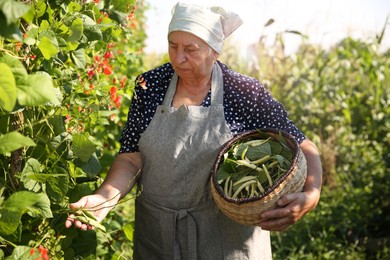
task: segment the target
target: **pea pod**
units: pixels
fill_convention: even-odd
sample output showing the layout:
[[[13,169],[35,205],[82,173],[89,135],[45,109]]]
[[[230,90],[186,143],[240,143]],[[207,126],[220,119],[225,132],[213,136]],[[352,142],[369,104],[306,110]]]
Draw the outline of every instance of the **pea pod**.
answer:
[[[252,180],[256,180],[258,178],[255,176],[249,175],[251,176],[245,176],[240,179],[234,183],[233,182],[233,186],[237,186],[245,182]]]
[[[230,197],[231,196],[230,194],[232,190],[232,183],[231,176],[229,176],[225,181],[224,189],[223,192]]]
[[[270,159],[271,159],[271,156],[269,155],[267,155],[257,160],[252,161],[249,163],[256,165],[262,164],[266,162]]]
[[[262,164],[262,167],[266,176],[268,180],[269,186],[272,186],[273,184],[272,180],[269,174],[267,167],[266,168],[265,164]]]
[[[93,219],[88,217],[85,215],[75,215],[74,219],[78,220],[84,223],[92,226],[99,229],[100,230],[104,232],[106,232],[106,228],[101,224],[97,221]]]
[[[241,190],[245,188],[249,185],[253,183],[256,183],[256,180],[253,180],[246,182],[241,185],[235,192],[232,197],[233,198],[237,198],[241,191]]]

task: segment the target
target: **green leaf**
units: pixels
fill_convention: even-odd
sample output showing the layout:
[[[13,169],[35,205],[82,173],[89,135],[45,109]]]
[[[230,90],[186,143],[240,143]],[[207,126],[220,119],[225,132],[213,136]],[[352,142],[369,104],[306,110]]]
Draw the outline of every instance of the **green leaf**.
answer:
[[[35,14],[35,10],[32,6],[22,17],[24,20],[30,24],[32,24]]]
[[[271,19],[268,20],[264,26],[265,27],[269,26],[275,22],[275,20],[271,18]]]
[[[274,141],[269,141],[270,147],[271,145],[272,154],[280,154],[282,151],[283,147],[281,143]]]
[[[89,178],[93,178],[97,176],[100,172],[101,168],[102,168],[99,160],[96,155],[96,153],[93,153],[88,160],[88,162],[82,164],[80,167],[87,175]]]
[[[29,11],[30,7],[31,6],[12,0],[3,0],[1,1],[0,2],[0,9],[5,15],[6,20],[8,25],[9,25],[14,22],[18,19],[22,17],[25,13]]]
[[[5,153],[14,151],[25,146],[34,146],[36,145],[34,141],[28,137],[27,137],[23,135],[18,132],[14,131],[15,132],[10,132],[4,135],[0,135],[0,154],[4,154]]]
[[[98,243],[95,231],[89,230],[85,231],[79,230],[78,235],[74,237],[72,245],[76,255],[81,256],[95,255],[96,251],[96,246],[97,248]]]
[[[68,36],[67,41],[72,42],[79,41],[83,34],[83,28],[84,30],[83,23],[83,22],[81,18],[76,18],[78,19],[73,20],[72,24],[70,28],[71,33],[69,37]]]
[[[1,36],[8,39],[13,39],[18,41],[22,41],[22,35],[16,23],[12,23],[8,25],[6,20],[5,16],[1,10],[0,12],[0,36]]]
[[[34,106],[41,105],[47,102],[51,102],[54,104],[58,104],[58,98],[57,98],[54,90],[51,76],[45,72],[37,72],[37,73],[25,76],[23,79],[17,82],[18,96],[18,101],[20,105],[27,106]]]
[[[26,259],[27,259],[31,258],[30,253],[30,252],[32,248],[25,246],[16,246],[12,252],[12,255],[7,257],[6,259],[9,260]]]
[[[6,63],[10,68],[12,72],[16,82],[21,78],[25,77],[27,74],[27,72],[24,66],[21,62],[21,61],[15,58],[8,55],[3,55],[5,56],[0,57],[0,62]]]
[[[39,28],[37,27],[32,27],[26,37],[26,38],[23,39],[23,42],[28,45],[35,45],[36,43],[36,39],[38,38]]]
[[[50,149],[55,150],[59,154],[61,154],[67,150],[67,144],[72,138],[72,137],[68,132],[64,132],[56,136],[50,141],[49,145]],[[63,122],[62,116],[61,118],[62,122]]]
[[[67,174],[63,174],[63,173],[58,174],[40,173],[33,173],[31,172],[25,175],[27,176],[24,176],[28,179],[36,181],[36,182],[45,183],[49,181],[54,178],[67,176]]]
[[[123,229],[124,232],[126,237],[129,241],[133,241],[134,225],[133,221],[132,223],[129,223],[124,226]]]
[[[97,189],[93,186],[96,184],[89,182],[88,183],[76,184],[73,189],[69,192],[68,197],[69,195],[69,202],[75,202],[79,200],[80,198],[84,196],[93,194],[95,189]]]
[[[69,51],[73,51],[77,49],[80,44],[80,42],[66,42],[67,50]]]
[[[73,143],[73,149],[75,156],[77,156],[83,162],[88,162],[88,161],[91,156],[96,150],[96,148],[93,142],[89,139],[89,135],[88,134],[82,135],[83,134],[78,134],[73,136],[73,140],[72,145]]]
[[[308,36],[298,31],[294,30],[285,30],[285,33],[289,33],[298,35],[303,37],[304,38],[308,38]]]
[[[80,5],[74,2],[70,2],[68,6],[68,12],[71,13],[78,12],[83,8]]]
[[[35,181],[28,177],[30,176],[39,173],[41,170],[41,165],[39,161],[34,158],[29,158],[25,165],[25,166],[20,174],[20,180],[23,184],[24,188],[28,190],[37,192],[41,189],[41,185]]]
[[[44,193],[34,193],[33,192],[34,196],[31,196],[31,199],[34,204],[28,207],[28,213],[33,217],[47,218],[51,218],[53,217],[50,206],[50,200],[46,194]]]
[[[4,63],[0,63],[0,72],[1,70],[0,79],[0,107],[1,107],[8,111],[12,111],[16,103],[17,98],[16,95],[16,88],[15,79],[10,67],[6,64]]]
[[[36,159],[35,158],[32,158],[28,159],[23,169],[22,173],[26,174],[29,173],[39,173],[41,170],[41,166],[40,162]]]
[[[271,147],[269,143],[267,142],[259,146],[253,147],[249,147],[247,151],[246,156],[249,160],[256,160],[261,158],[267,155],[271,155],[272,153]]]
[[[38,0],[38,2],[34,4],[35,14],[36,12],[36,17],[38,18],[42,16],[46,13],[47,6],[45,2],[45,0]]]
[[[224,167],[224,164],[221,164],[221,166],[218,170],[216,174],[217,178],[217,179],[219,183],[223,181],[227,178],[229,177],[230,173],[231,172],[226,171],[226,168],[228,167]]]
[[[78,50],[71,52],[71,58],[72,60],[78,68],[84,69],[86,66],[87,62],[85,56],[85,50],[83,49],[78,49]]]
[[[10,235],[16,230],[20,223],[22,215],[28,212],[34,216],[39,216],[43,218],[49,218],[53,217],[50,208],[50,201],[46,194],[42,193],[35,193],[27,191],[20,191],[14,193],[4,202],[0,211],[1,218],[0,219],[0,235]]]
[[[45,36],[43,36],[38,45],[38,47],[41,52],[46,60],[48,60],[55,56],[59,51],[58,43],[56,39],[54,38],[49,38]]]
[[[69,178],[68,174],[49,174],[53,177],[48,180],[47,185],[46,191],[51,200],[59,203],[59,202],[63,201],[63,200],[67,193],[69,189]]]
[[[82,17],[84,28],[84,34],[88,41],[92,41],[104,39],[101,31],[99,27],[94,20],[89,17],[86,15],[82,15]]]
[[[50,25],[48,21],[46,20],[42,20],[42,21],[39,27],[39,33],[41,33],[49,29],[50,27]]]
[[[109,13],[109,17],[113,20],[117,22],[119,24],[126,25],[127,21],[126,19],[127,17],[127,13],[122,12],[120,11],[114,10],[110,12]]]

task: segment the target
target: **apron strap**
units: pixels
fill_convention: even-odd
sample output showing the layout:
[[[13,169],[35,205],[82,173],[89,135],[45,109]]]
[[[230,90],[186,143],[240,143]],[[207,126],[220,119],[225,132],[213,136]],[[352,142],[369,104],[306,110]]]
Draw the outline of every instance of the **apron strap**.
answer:
[[[212,74],[211,95],[211,106],[214,106],[223,105],[223,93],[224,95],[223,86],[223,76],[222,71],[218,63],[214,63],[213,68]],[[175,72],[171,80],[162,104],[165,106],[171,106],[173,98],[175,94],[178,80],[178,76],[176,72]]]
[[[173,209],[160,205],[153,201],[141,195],[138,199],[142,199],[143,203],[149,205],[150,207],[159,209],[173,214],[174,216],[173,241],[174,251],[173,249],[174,255],[174,260],[178,260],[182,259],[179,246],[178,241],[176,237],[176,233],[178,221],[183,220],[181,219],[187,218],[187,232],[188,240],[187,238],[188,244],[187,246],[188,250],[188,259],[193,260],[198,260],[197,253],[197,244],[198,239],[197,234],[197,228],[196,219],[193,215],[193,213],[204,210],[204,209],[208,208],[213,205],[213,200],[208,200],[201,204],[191,208],[183,209]]]
[[[197,229],[196,222],[194,217],[189,210],[185,209],[181,209],[175,212],[176,217],[175,218],[175,228],[174,232],[176,233],[176,225],[178,221],[182,219],[187,218],[187,228],[188,254],[188,259],[193,260],[197,260]],[[182,259],[178,243],[176,239],[176,234],[174,234],[174,241],[175,245],[174,252],[174,260],[178,260]]]

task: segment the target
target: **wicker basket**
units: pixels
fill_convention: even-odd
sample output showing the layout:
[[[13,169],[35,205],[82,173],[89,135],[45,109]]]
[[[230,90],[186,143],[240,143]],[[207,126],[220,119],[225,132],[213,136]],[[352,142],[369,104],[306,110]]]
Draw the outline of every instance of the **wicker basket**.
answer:
[[[218,183],[216,175],[220,165],[224,159],[224,155],[229,149],[233,145],[238,141],[242,141],[259,138],[260,135],[258,130],[249,131],[236,136],[224,144],[217,157],[211,172],[211,193],[218,207],[225,215],[241,224],[248,225],[257,225],[261,220],[260,216],[263,211],[275,208],[277,200],[286,194],[302,191],[307,175],[307,167],[305,157],[294,138],[289,133],[274,129],[258,129],[263,133],[270,137],[277,137],[281,133],[294,153],[293,160],[290,169],[277,181],[262,194],[258,196],[244,199],[233,199],[225,196],[223,190]]]

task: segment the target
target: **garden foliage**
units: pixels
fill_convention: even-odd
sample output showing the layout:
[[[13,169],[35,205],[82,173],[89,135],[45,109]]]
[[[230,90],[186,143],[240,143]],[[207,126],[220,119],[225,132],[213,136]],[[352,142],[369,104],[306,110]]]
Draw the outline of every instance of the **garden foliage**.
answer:
[[[104,224],[110,226],[110,232],[91,231],[85,232],[64,228],[64,222],[69,212],[68,204],[93,191],[98,186],[118,148],[118,141],[130,102],[134,79],[142,70],[142,49],[145,37],[143,26],[144,2],[131,1],[36,0],[28,1],[0,0],[0,217],[1,255],[11,259],[37,259],[37,254],[43,259],[72,259],[78,256],[90,258],[118,257],[121,253],[121,247],[129,241],[124,233],[131,239],[131,222],[113,213]]]
[[[390,257],[390,98],[390,50],[380,52],[383,36],[388,25],[387,20],[383,30],[379,33],[375,39],[363,41],[347,37],[329,49],[303,42],[296,53],[286,56],[283,38],[285,32],[277,36],[272,46],[266,45],[266,39],[262,38],[252,47],[254,62],[241,62],[229,48],[222,58],[239,71],[260,79],[271,92],[274,97],[282,103],[289,112],[289,116],[308,137],[316,143],[320,150],[324,173],[324,184],[321,199],[317,208],[285,232],[272,232],[273,253],[276,259],[386,259]]]

